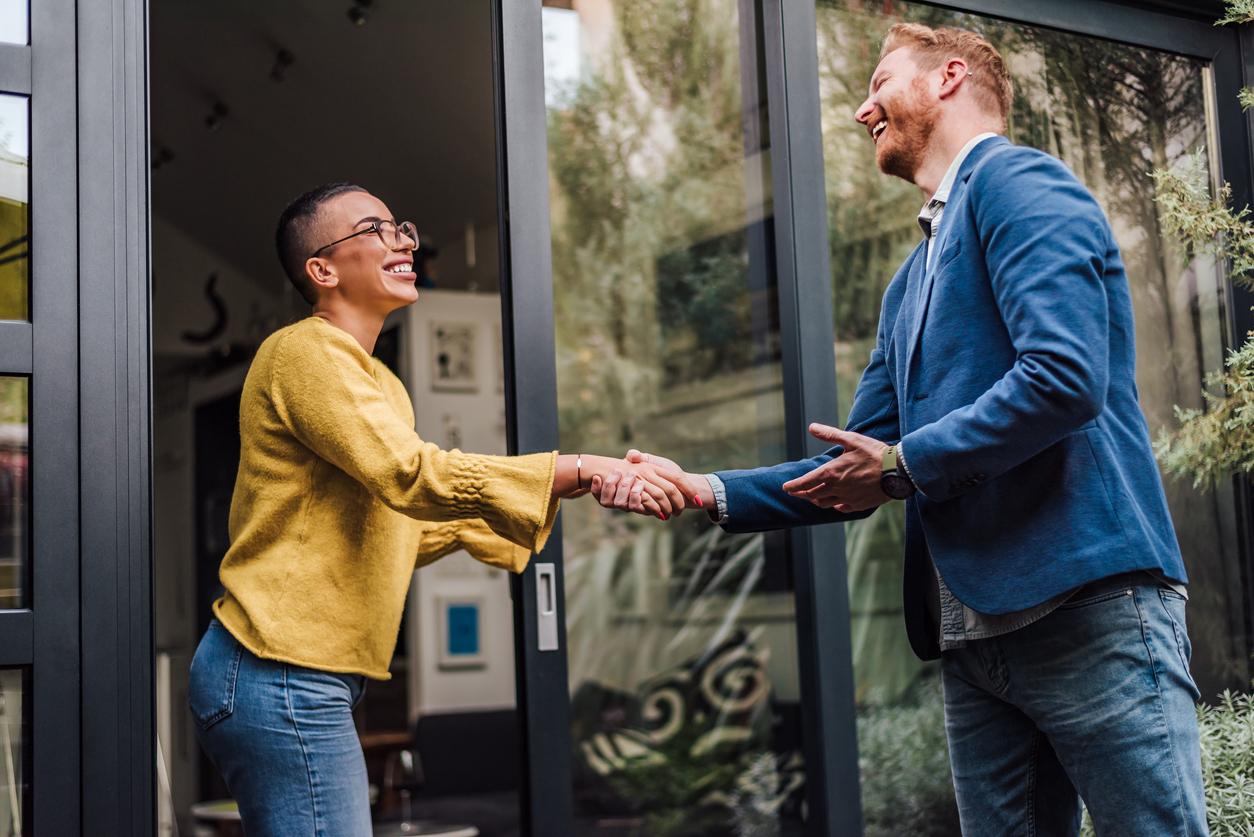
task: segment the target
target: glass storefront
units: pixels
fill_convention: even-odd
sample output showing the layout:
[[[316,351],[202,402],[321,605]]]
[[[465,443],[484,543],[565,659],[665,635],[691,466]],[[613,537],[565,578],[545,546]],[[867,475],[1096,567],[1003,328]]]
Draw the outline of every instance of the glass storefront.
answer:
[[[916,187],[877,171],[873,146],[851,115],[864,98],[886,29],[902,20],[969,29],[983,33],[1004,55],[1016,83],[1009,129],[1011,141],[1037,147],[1061,158],[1094,193],[1111,220],[1127,268],[1137,329],[1137,384],[1152,434],[1173,422],[1172,405],[1201,406],[1201,375],[1221,365],[1225,317],[1222,275],[1212,260],[1191,257],[1164,234],[1149,171],[1187,165],[1191,151],[1213,154],[1214,142],[1207,109],[1211,80],[1204,62],[1167,53],[911,3],[867,4],[849,0],[819,0],[817,33],[840,404],[847,411],[874,338],[883,289],[921,236],[916,219],[922,200]],[[847,547],[865,815],[868,834],[957,834],[945,757],[936,668],[917,662],[908,648],[902,626],[900,594],[902,511],[895,505],[848,527]],[[1249,668],[1234,500],[1228,487],[1198,493],[1189,484],[1167,481],[1168,500],[1191,579],[1189,616],[1194,648],[1193,670],[1205,697],[1212,698],[1224,687],[1248,687]]]
[[[22,377],[0,377],[0,608],[17,608],[25,605],[24,586],[25,570],[30,550],[29,482],[29,379]]]
[[[752,2],[603,1],[545,10],[545,55],[561,448],[619,454],[632,446],[666,455],[694,471],[780,461],[785,450],[776,278],[771,253],[770,162],[759,21]],[[590,502],[564,506],[563,535],[576,818],[587,833],[663,835],[799,834],[804,784],[792,577],[784,541],[780,536],[728,536],[697,511],[669,524],[609,514]]]
[[[0,320],[26,320],[29,316],[29,269],[30,216],[29,203],[29,99],[24,96],[0,94]],[[0,12],[0,42],[4,39],[5,18]]]
[[[30,833],[29,828],[23,829],[23,821],[27,814],[29,791],[29,771],[27,766],[28,740],[27,711],[24,698],[28,689],[25,671],[17,669],[1,669],[0,674],[0,829],[7,835],[20,835]]]

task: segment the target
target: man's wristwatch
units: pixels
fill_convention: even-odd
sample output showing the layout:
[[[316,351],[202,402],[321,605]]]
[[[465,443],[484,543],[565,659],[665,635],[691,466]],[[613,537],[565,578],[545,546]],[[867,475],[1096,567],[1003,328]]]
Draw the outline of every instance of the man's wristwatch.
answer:
[[[915,485],[903,469],[899,468],[897,450],[895,445],[890,445],[884,451],[882,460],[881,491],[892,499],[903,500],[913,495],[917,490]]]

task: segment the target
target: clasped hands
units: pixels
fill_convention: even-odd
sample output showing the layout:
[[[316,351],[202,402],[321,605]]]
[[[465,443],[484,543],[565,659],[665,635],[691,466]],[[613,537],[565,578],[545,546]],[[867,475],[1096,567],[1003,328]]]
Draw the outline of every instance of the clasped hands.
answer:
[[[706,480],[686,473],[668,461],[663,464],[640,458],[632,460],[582,454],[578,456],[564,455],[559,457],[554,490],[560,496],[571,498],[593,493],[599,498],[605,493],[611,502],[601,502],[607,507],[653,516],[666,520],[680,513],[690,503],[700,506],[713,499]],[[605,485],[616,486],[613,492],[602,492]]]
[[[830,508],[840,512],[851,513],[874,508],[890,501],[881,488],[882,458],[887,445],[876,439],[813,422],[808,431],[818,439],[844,448],[840,455],[803,475],[785,483],[780,487],[788,494],[808,501],[820,508]],[[633,449],[625,456],[626,467],[612,469],[606,474],[592,477],[590,491],[603,507],[650,514],[641,475],[629,470],[632,465],[649,465],[663,478],[694,487],[695,493],[684,492],[698,505],[713,512],[714,499],[707,480],[700,476],[688,473],[671,459]],[[669,513],[659,516],[667,520]],[[683,510],[681,504],[674,513]]]

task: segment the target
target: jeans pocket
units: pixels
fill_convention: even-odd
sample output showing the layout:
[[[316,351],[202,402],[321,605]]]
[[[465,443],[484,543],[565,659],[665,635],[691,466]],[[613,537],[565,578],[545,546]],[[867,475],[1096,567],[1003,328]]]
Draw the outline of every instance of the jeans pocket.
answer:
[[[244,647],[215,619],[210,625],[201,641],[193,658],[189,673],[188,704],[199,729],[204,731],[226,718],[233,712],[240,664]]]
[[[1127,599],[1131,588],[1122,588],[1081,598],[1069,599],[1057,607],[1057,611],[1069,611],[1087,607],[1118,599]]]
[[[1158,594],[1163,610],[1170,624],[1178,657],[1184,673],[1193,689],[1196,699],[1201,697],[1190,670],[1191,656],[1191,642],[1188,636],[1185,618],[1185,599],[1173,590],[1160,588]]]

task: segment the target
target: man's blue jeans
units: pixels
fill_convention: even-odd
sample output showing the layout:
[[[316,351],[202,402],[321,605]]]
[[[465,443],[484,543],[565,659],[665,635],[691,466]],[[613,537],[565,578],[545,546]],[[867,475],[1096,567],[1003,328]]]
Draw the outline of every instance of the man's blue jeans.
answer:
[[[200,743],[223,777],[240,809],[245,833],[252,837],[367,837],[372,833],[366,767],[351,712],[366,687],[363,676],[328,673],[258,658],[245,649],[216,619],[212,621],[198,648],[190,669],[189,704],[196,721]]]
[[[950,757],[964,837],[1073,835],[1079,832],[1082,798],[1093,819],[1097,834],[1159,837],[1207,835],[1195,702],[1199,695],[1188,668],[1191,649],[1185,626],[1185,602],[1177,592],[1149,585],[1122,588],[1072,600],[1034,624],[1001,637],[971,641],[965,647],[943,653],[942,666]]]

